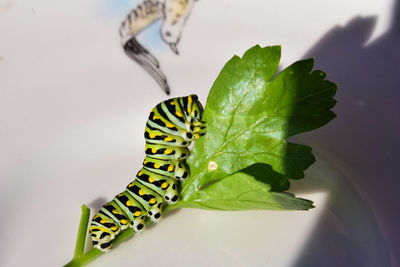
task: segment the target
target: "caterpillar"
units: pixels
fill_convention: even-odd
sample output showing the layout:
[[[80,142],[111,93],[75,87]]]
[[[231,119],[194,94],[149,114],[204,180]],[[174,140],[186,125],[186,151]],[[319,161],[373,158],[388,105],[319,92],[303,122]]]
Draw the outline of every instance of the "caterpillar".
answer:
[[[145,141],[145,157],[143,165],[132,182],[127,185],[126,190],[116,196],[112,200],[101,207],[99,211],[92,219],[89,229],[93,246],[98,249],[105,252],[110,251],[112,247],[112,242],[120,232],[130,227],[136,232],[142,231],[147,217],[157,223],[161,218],[163,206],[167,203],[172,204],[177,202],[179,198],[177,188],[178,181],[183,181],[189,177],[189,171],[184,161],[190,154],[188,147],[191,143],[205,134],[205,122],[201,121],[203,108],[196,95],[190,95],[185,97],[171,98],[156,105],[151,111],[146,124],[144,133]]]

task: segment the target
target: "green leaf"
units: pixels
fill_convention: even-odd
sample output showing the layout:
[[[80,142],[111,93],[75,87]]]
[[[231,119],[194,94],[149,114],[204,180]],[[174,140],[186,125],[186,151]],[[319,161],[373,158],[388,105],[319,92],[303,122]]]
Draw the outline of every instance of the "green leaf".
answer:
[[[259,163],[255,164],[241,170],[241,172],[242,172],[249,175],[253,177],[257,180],[271,186],[271,191],[277,192],[281,192],[289,189],[290,185],[289,180],[283,175],[272,170],[271,166],[265,164]]]
[[[237,172],[193,194],[190,201],[182,201],[178,202],[177,207],[209,209],[210,210],[232,210],[230,211],[262,209],[275,210],[307,210],[313,207],[312,201],[296,198],[292,194],[286,193],[278,193],[269,191],[271,188],[268,184],[258,181],[252,176],[243,172]]]
[[[285,69],[274,77],[279,66],[280,54],[280,46],[263,47],[255,46],[247,51],[242,58],[235,56],[225,65],[212,87],[208,97],[203,116],[203,120],[207,122],[207,132],[205,136],[196,141],[191,154],[187,161],[190,168],[191,176],[182,184],[181,195],[182,201],[189,201],[200,194],[200,189],[210,183],[224,178],[238,171],[257,163],[267,164],[277,173],[284,177],[295,179],[304,178],[304,172],[315,160],[310,147],[304,145],[287,142],[287,138],[293,135],[321,127],[336,116],[330,109],[335,105],[336,101],[332,98],[336,91],[336,85],[326,79],[326,74],[320,71],[312,71],[313,59],[299,61]]]

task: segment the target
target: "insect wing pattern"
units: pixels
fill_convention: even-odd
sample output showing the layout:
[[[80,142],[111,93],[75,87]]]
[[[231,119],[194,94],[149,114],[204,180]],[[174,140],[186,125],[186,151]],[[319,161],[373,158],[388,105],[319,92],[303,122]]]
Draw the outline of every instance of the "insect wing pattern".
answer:
[[[157,223],[161,218],[163,206],[167,203],[172,204],[177,202],[179,198],[177,188],[178,181],[183,181],[189,177],[189,173],[184,161],[190,154],[188,147],[191,143],[205,134],[205,123],[200,120],[204,109],[195,94],[184,97],[173,98],[160,103],[152,109],[148,118],[145,129],[145,157],[143,165],[132,182],[128,184],[125,191],[119,194],[111,201],[105,204],[93,218],[89,229],[94,247],[103,251],[109,251],[112,246],[112,240],[122,231],[130,227],[136,232],[143,230],[147,217]]]

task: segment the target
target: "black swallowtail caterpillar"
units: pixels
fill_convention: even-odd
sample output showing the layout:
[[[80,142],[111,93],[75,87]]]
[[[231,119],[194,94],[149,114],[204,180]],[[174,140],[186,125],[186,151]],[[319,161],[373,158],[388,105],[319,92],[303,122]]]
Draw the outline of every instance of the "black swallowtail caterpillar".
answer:
[[[156,223],[160,220],[163,206],[167,203],[172,204],[178,201],[177,183],[186,179],[190,175],[184,161],[189,155],[188,147],[192,142],[205,134],[205,123],[201,121],[203,108],[196,95],[191,95],[184,97],[173,98],[160,103],[151,110],[145,129],[145,158],[142,167],[132,182],[127,186],[125,191],[119,194],[111,201],[105,204],[93,218],[89,229],[94,247],[104,251],[109,251],[112,246],[112,240],[122,231],[131,226],[136,233],[144,229],[146,216]]]

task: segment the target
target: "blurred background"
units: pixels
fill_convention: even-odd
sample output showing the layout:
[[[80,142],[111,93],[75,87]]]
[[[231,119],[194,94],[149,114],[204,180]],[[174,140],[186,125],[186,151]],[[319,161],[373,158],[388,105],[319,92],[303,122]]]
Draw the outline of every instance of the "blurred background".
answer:
[[[196,93],[204,104],[210,88],[223,65],[235,54],[240,55],[254,45],[282,45],[282,69],[299,59],[315,57],[315,67],[328,73],[328,79],[338,84],[336,112],[338,116],[326,126],[313,132],[297,136],[296,140],[311,146],[319,159],[307,172],[306,178],[293,184],[291,191],[302,197],[314,200],[317,207],[310,212],[281,212],[259,211],[218,213],[196,210],[181,210],[96,261],[92,266],[126,266],[134,261],[151,266],[328,266],[400,266],[400,214],[398,210],[400,133],[399,83],[400,57],[400,0],[306,1],[284,0],[254,1],[214,1],[200,0],[195,2],[178,44],[179,55],[175,55],[160,37],[161,22],[156,22],[138,35],[138,39],[158,60],[171,88],[172,97]],[[118,31],[120,23],[139,1],[127,0],[50,1],[40,0],[0,0],[0,198],[2,219],[0,223],[0,266],[61,266],[72,257],[81,204],[85,203],[95,209],[119,192],[138,170],[144,156],[143,128],[150,109],[167,96],[144,69],[126,56],[121,46]]]

